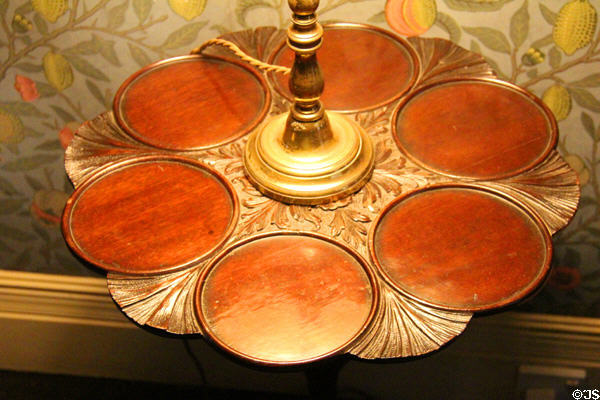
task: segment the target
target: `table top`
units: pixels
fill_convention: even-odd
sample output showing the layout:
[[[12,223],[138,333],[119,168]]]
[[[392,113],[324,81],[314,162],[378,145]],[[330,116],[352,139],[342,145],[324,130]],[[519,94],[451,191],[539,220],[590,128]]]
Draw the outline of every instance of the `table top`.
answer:
[[[441,39],[402,38],[378,28],[353,24],[326,25],[323,46],[318,55],[326,84],[323,105],[356,121],[371,136],[376,150],[376,166],[370,181],[359,192],[335,202],[317,206],[287,205],[261,195],[244,176],[242,155],[246,139],[266,118],[289,110],[290,96],[284,75],[261,72],[223,49],[211,48],[201,55],[183,56],[155,63],[130,76],[118,92],[111,110],[82,125],[66,152],[65,167],[76,188],[65,209],[62,229],[68,244],[80,258],[107,271],[110,294],[125,313],[136,322],[178,334],[202,334],[227,351],[243,359],[267,365],[300,364],[347,352],[362,358],[389,358],[421,355],[439,348],[464,330],[474,312],[499,309],[533,294],[548,274],[552,250],[551,235],[568,224],[577,207],[579,196],[578,176],[556,152],[557,126],[552,114],[539,99],[523,89],[499,80],[482,57]],[[223,35],[248,54],[267,63],[291,65],[283,31],[268,27]]]

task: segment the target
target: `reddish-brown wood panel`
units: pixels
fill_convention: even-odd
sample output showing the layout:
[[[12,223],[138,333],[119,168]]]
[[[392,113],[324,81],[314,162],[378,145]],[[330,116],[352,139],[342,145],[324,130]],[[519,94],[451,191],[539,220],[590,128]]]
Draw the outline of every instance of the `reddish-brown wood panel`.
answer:
[[[151,145],[162,148],[184,150],[203,148],[221,144],[238,138],[248,132],[260,122],[265,115],[270,102],[270,95],[263,78],[250,67],[243,64],[222,59],[197,56],[186,56],[162,61],[139,71],[126,81],[121,87],[115,98],[114,109],[118,123],[133,136]]]
[[[509,176],[530,168],[545,158],[556,142],[556,125],[552,116],[539,101],[521,89],[500,81],[470,80],[459,80],[443,84],[438,84],[417,92],[401,104],[394,118],[393,128],[396,141],[403,151],[427,168],[450,175],[487,179]]]
[[[152,157],[144,161],[129,163],[102,173],[84,185],[69,199],[64,215],[63,228],[67,240],[75,252],[83,258],[109,271],[133,273],[151,273],[169,271],[198,260],[216,248],[230,233],[237,218],[237,204],[229,185],[213,172],[194,162],[164,157]]]
[[[463,187],[441,187],[418,192],[396,201],[383,213],[371,235],[371,248],[373,259],[387,278],[401,291],[435,306],[463,310],[477,310],[495,308],[520,299],[536,287],[542,280],[548,270],[551,254],[551,243],[548,233],[538,220],[515,204],[497,195],[478,189]]]
[[[296,363],[322,357],[338,350],[351,340],[363,328],[369,317],[376,295],[373,290],[371,280],[363,265],[356,257],[339,246],[321,238],[294,234],[269,236],[249,241],[233,249],[219,260],[205,277],[198,294],[199,313],[211,337],[231,351],[253,361],[271,363]]]

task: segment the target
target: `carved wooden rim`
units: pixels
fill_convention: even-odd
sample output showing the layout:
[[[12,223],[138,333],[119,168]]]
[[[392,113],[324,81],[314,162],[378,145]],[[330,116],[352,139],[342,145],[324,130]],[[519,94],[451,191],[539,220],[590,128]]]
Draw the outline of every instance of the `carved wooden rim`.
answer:
[[[412,62],[412,76],[408,81],[405,89],[399,92],[394,96],[382,102],[366,107],[357,109],[345,110],[331,109],[330,111],[347,114],[355,113],[373,110],[394,102],[413,89],[420,75],[420,59],[415,49],[408,41],[394,33],[372,25],[356,23],[339,22],[323,25],[324,30],[345,29],[350,29],[374,32],[388,38],[408,53],[409,62]],[[274,73],[268,73],[267,75],[272,86],[276,92],[289,101],[293,101],[293,97],[283,90],[275,77]],[[268,57],[268,63],[273,64],[276,57],[288,43],[285,39],[280,44],[276,46]]]
[[[369,253],[372,261],[380,275],[390,286],[404,295],[418,302],[438,309],[465,312],[474,312],[495,310],[513,304],[535,292],[546,278],[550,269],[553,249],[551,235],[542,220],[530,207],[518,200],[498,190],[466,183],[441,183],[432,185],[403,194],[397,197],[389,203],[385,207],[379,214],[370,228],[368,238]],[[493,304],[466,308],[439,304],[417,296],[396,284],[379,262],[375,250],[375,234],[380,222],[391,209],[403,201],[413,196],[429,191],[440,189],[469,189],[490,194],[509,202],[531,219],[543,237],[545,249],[545,256],[543,265],[539,268],[536,277],[525,286],[504,299]]]
[[[237,140],[253,130],[264,120],[271,106],[272,96],[266,80],[262,74],[258,73],[256,69],[241,61],[216,55],[184,55],[160,60],[145,67],[136,72],[126,79],[119,88],[113,100],[113,114],[118,126],[122,128],[129,135],[139,141],[147,145],[163,150],[177,152],[199,151],[218,147],[233,142]],[[263,90],[264,98],[264,103],[257,116],[251,123],[231,138],[205,146],[192,147],[186,148],[166,148],[158,146],[153,142],[130,126],[122,114],[122,107],[124,96],[133,83],[153,70],[164,67],[165,65],[204,59],[210,59],[232,64],[250,73],[257,81]]]
[[[356,237],[345,239],[331,219],[321,219],[315,229],[325,233],[315,233],[309,228],[311,221],[300,214],[301,225],[295,225],[297,212],[253,193],[245,191],[246,182],[240,176],[238,151],[246,138],[242,137],[202,153],[158,148],[167,158],[169,154],[191,155],[235,181],[235,201],[240,203],[237,228],[242,228],[201,261],[171,273],[131,274],[109,273],[110,294],[125,314],[140,324],[179,334],[204,333],[196,307],[197,292],[202,284],[200,278],[214,257],[221,257],[227,247],[239,245],[259,237],[280,234],[307,235],[324,239],[346,249]],[[347,345],[314,359],[324,358],[344,352],[366,359],[416,356],[433,351],[464,330],[472,314],[432,306],[390,286],[369,253],[371,233],[354,232],[361,237],[359,251],[376,295],[373,315],[369,315],[364,327]],[[523,209],[532,210],[531,216],[542,215],[548,226],[564,226],[576,211],[573,204],[575,173],[554,150],[539,166],[505,181],[475,182],[465,179],[477,188],[508,198]],[[103,116],[103,120],[89,124],[69,148],[66,164],[78,187],[89,184],[106,169],[122,163],[133,162],[142,158],[131,153],[146,154],[157,151],[155,147],[149,148],[118,127],[113,117]],[[411,38],[407,41],[397,37],[399,42],[408,42],[406,48],[409,54],[417,54],[421,71],[412,86],[402,96],[406,97],[426,85],[436,85],[446,80],[488,76],[492,72],[482,58],[443,39]],[[434,182],[449,179],[416,163],[407,169],[391,168],[398,157],[412,159],[395,146],[387,144],[392,156],[380,172],[393,175],[399,180],[392,186],[406,197]],[[264,60],[264,51],[275,48],[279,42],[276,38],[284,34],[274,28],[259,28],[228,37],[241,47],[250,49]],[[335,223],[343,226],[353,216],[344,214],[342,209],[364,211],[371,203],[381,207],[378,215],[382,216],[394,196],[382,183],[373,181],[374,191],[381,192],[373,202],[360,204],[360,198],[323,210],[345,216]],[[400,98],[385,107],[384,134],[374,133],[384,148],[395,125],[394,118],[396,106],[405,99]],[[258,72],[261,82],[267,82],[270,108],[283,109],[286,102],[280,104],[282,96],[272,88],[272,80]],[[373,232],[379,221],[374,213],[368,215],[369,222],[356,221],[360,227]],[[378,27],[356,24],[333,24],[380,31]],[[464,74],[462,78],[438,78],[449,74]],[[281,226],[278,222],[279,215],[291,221]],[[269,361],[249,360],[245,361],[271,365]],[[244,209],[247,213],[248,224],[243,226]],[[253,221],[267,219],[264,226]],[[381,106],[377,104],[371,112],[377,113]],[[548,209],[541,207],[542,202],[548,203]],[[382,31],[386,35],[396,37],[393,33]],[[228,354],[233,352],[219,344]],[[226,179],[227,187],[231,189],[231,182]],[[69,247],[74,247],[65,234]],[[347,231],[355,225],[345,225]],[[284,229],[300,231],[280,232]],[[561,197],[567,196],[566,205]],[[170,61],[162,60],[152,65]],[[404,177],[411,181],[405,184]]]
[[[391,134],[396,144],[403,154],[416,164],[425,169],[440,175],[460,179],[467,179],[476,181],[497,180],[516,176],[537,166],[545,160],[556,146],[558,139],[558,126],[555,118],[551,110],[535,95],[523,88],[514,84],[493,78],[473,78],[455,77],[433,82],[419,88],[400,100],[393,113],[391,124]],[[528,164],[515,170],[490,176],[478,177],[458,175],[432,167],[428,165],[414,156],[404,147],[397,134],[397,121],[399,116],[405,105],[418,96],[428,90],[454,83],[478,83],[498,86],[512,91],[524,97],[533,103],[545,115],[548,125],[550,137],[543,152],[542,152]]]
[[[380,292],[377,278],[369,262],[353,249],[339,242],[328,236],[318,233],[307,231],[286,231],[278,230],[249,236],[221,250],[209,263],[202,272],[198,280],[194,295],[194,308],[204,336],[209,338],[219,346],[231,354],[256,364],[276,366],[287,365],[296,365],[308,363],[324,359],[337,354],[345,353],[370,325],[380,304]],[[306,359],[290,361],[275,361],[258,358],[239,351],[226,344],[213,333],[208,322],[205,318],[202,308],[202,292],[208,276],[220,261],[232,251],[251,242],[269,237],[284,236],[304,236],[322,240],[334,245],[354,258],[366,274],[371,287],[372,299],[369,313],[362,325],[350,339],[340,346],[326,353]]]
[[[239,219],[240,207],[237,194],[233,186],[226,177],[209,166],[189,158],[173,155],[155,154],[157,155],[139,156],[125,159],[108,165],[97,170],[82,183],[74,192],[67,201],[62,217],[61,229],[66,242],[76,255],[85,261],[110,272],[139,275],[157,275],[184,269],[206,259],[224,244],[235,230]],[[113,265],[97,260],[80,247],[71,229],[71,216],[79,200],[86,190],[90,188],[104,177],[128,168],[134,166],[158,162],[170,162],[178,164],[184,164],[203,171],[212,176],[223,185],[230,197],[232,204],[231,219],[221,239],[214,246],[195,258],[178,265],[169,266],[154,269],[150,272],[142,272],[125,267],[117,268]]]

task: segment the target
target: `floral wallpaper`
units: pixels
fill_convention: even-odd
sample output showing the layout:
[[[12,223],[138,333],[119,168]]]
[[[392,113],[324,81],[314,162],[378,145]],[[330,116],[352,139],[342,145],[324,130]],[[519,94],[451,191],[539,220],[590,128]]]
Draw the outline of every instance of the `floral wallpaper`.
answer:
[[[64,244],[59,227],[61,212],[72,188],[64,172],[63,153],[79,124],[110,108],[114,93],[126,78],[141,67],[162,58],[184,54],[205,40],[226,32],[264,25],[287,26],[290,17],[286,0],[0,0],[0,268],[4,269],[75,275],[94,275],[100,273],[83,265],[72,256]],[[580,176],[582,195],[579,211],[569,227],[555,236],[554,269],[544,290],[521,308],[534,311],[600,317],[600,30],[598,26],[599,0],[322,0],[319,12],[321,21],[351,21],[377,25],[407,36],[445,37],[466,48],[484,55],[502,78],[523,86],[543,99],[557,117],[560,130],[559,150]]]

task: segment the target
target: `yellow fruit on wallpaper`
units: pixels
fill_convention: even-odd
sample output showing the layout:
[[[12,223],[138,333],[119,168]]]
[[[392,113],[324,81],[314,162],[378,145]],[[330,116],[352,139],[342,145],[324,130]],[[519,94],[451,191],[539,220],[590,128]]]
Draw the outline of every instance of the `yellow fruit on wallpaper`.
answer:
[[[16,32],[23,33],[31,30],[33,27],[32,23],[25,17],[23,15],[16,13],[13,18],[12,25],[13,28]]]
[[[65,57],[60,54],[54,53],[50,51],[43,57],[43,66],[45,75],[50,85],[54,87],[56,90],[61,91],[71,86],[73,82],[73,72],[71,66]]]
[[[557,121],[564,120],[568,115],[571,109],[571,97],[567,89],[562,86],[558,85],[554,85],[547,89],[544,93],[542,97],[543,102],[548,106],[553,113]]]
[[[206,0],[169,0],[169,4],[172,10],[179,15],[188,21],[189,21],[198,16],[201,15],[204,10],[206,4]]]
[[[20,119],[15,115],[0,109],[0,143],[18,143],[22,141],[24,137],[24,128],[22,123]]]
[[[385,7],[385,13],[387,21],[391,28],[402,35],[411,36],[419,35],[426,32],[435,22],[437,13],[436,0],[388,0]]]
[[[62,15],[69,9],[69,4],[68,0],[31,0],[32,5],[34,10],[41,14],[47,21],[54,23]]]
[[[562,49],[567,55],[571,55],[577,50],[589,44],[593,37],[596,28],[597,20],[597,13],[593,5],[587,0],[571,0],[562,7],[557,17],[553,32],[553,38],[556,45]]]
[[[545,54],[540,50],[536,48],[530,48],[526,51],[527,52],[523,54],[522,59],[523,64],[527,66],[532,66],[538,64],[539,64],[544,61],[545,58]]]
[[[590,173],[588,169],[582,159],[578,155],[572,154],[567,154],[564,158],[571,168],[575,170],[578,174],[580,183],[582,186],[588,183],[590,178]]]

